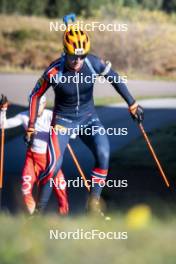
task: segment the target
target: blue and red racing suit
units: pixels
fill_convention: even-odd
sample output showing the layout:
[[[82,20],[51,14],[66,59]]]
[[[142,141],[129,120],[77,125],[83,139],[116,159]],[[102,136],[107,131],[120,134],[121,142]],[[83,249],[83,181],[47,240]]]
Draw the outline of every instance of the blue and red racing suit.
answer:
[[[129,92],[124,82],[122,81],[117,73],[113,71],[109,64],[106,64],[96,56],[90,54],[84,59],[84,63],[80,70],[76,72],[68,68],[66,63],[66,55],[64,53],[60,58],[51,63],[37,83],[31,94],[30,107],[30,116],[29,127],[34,127],[37,115],[39,100],[40,98],[47,90],[51,86],[53,87],[55,95],[55,100],[53,114],[52,126],[66,129],[66,130],[77,127],[83,127],[83,130],[87,128],[91,129],[93,126],[101,129],[103,127],[96,112],[93,99],[93,89],[96,78],[93,78],[98,75],[103,75],[113,86],[118,93],[122,96],[130,107],[135,101]],[[44,209],[48,201],[52,191],[50,187],[49,179],[56,177],[57,173],[60,169],[62,164],[64,152],[69,141],[70,136],[69,133],[61,133],[62,131],[58,129],[58,135],[52,131],[48,148],[49,162],[47,168],[40,176],[40,181],[42,186],[38,206],[39,209]],[[92,171],[92,179],[93,183],[91,189],[91,194],[99,199],[102,189],[100,182],[105,181],[108,171],[110,149],[109,148],[109,142],[106,134],[94,133],[87,135],[87,133],[81,133],[80,138],[92,151],[95,158],[95,165]]]

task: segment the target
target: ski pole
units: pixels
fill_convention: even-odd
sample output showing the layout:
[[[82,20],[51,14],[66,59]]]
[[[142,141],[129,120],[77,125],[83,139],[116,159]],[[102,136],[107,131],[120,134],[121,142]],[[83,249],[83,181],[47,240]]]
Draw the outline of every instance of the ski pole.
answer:
[[[83,180],[88,191],[90,192],[90,187],[88,183],[87,184],[87,180],[85,176],[83,171],[82,170],[76,157],[74,153],[72,148],[71,148],[70,144],[67,144],[67,146],[71,155],[76,166]]]
[[[165,174],[159,161],[153,148],[146,132],[145,131],[145,130],[141,122],[139,124],[138,122],[139,128],[146,142],[150,152],[156,164],[161,176],[163,179],[165,183],[168,188],[170,187],[170,184]]]
[[[3,184],[3,180],[4,164],[4,146],[5,138],[4,125],[4,121],[6,113],[6,110],[2,110],[0,114],[1,114],[1,142],[0,157],[0,210],[2,206],[2,194]]]

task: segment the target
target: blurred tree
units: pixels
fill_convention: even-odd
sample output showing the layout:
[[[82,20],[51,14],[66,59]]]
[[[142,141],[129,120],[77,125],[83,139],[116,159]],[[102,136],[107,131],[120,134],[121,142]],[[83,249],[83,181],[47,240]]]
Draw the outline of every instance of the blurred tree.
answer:
[[[72,11],[76,13],[78,15],[85,15],[83,16],[88,17],[92,15],[92,12],[94,8],[94,4],[97,3],[93,0],[88,0],[90,1],[84,0],[77,0],[73,1],[70,1],[70,6]],[[98,0],[98,6],[100,5],[101,1],[102,0]]]
[[[11,1],[5,0],[0,0],[0,9],[2,13],[12,13],[27,14],[32,15],[32,14],[36,15],[40,15],[44,14],[44,11],[46,7],[47,0],[34,0],[31,5],[31,0],[9,0]]]
[[[138,1],[136,0],[124,0],[124,6],[135,7],[138,5]]]
[[[7,13],[7,4],[6,0],[0,0],[0,12],[3,13]]]
[[[3,13],[17,13],[22,14],[26,13],[26,9],[28,4],[26,1],[22,0],[11,0],[10,2],[7,0],[0,0],[0,11]]]
[[[166,0],[163,0],[163,9],[168,12],[171,13],[172,12],[176,12],[176,0],[168,0],[170,1]]]
[[[113,4],[117,4],[119,6],[123,6],[124,4],[124,0],[111,0],[110,2]]]
[[[25,0],[26,4],[27,4],[26,9],[26,14],[33,15],[43,15],[45,11],[47,3],[47,0],[36,0],[32,2],[32,3],[31,5],[31,0]],[[17,1],[21,1],[23,0],[19,0]]]
[[[46,4],[45,14],[49,17],[62,17],[67,13],[71,12],[70,5],[70,1],[58,0],[47,0],[47,6]]]
[[[67,13],[71,12],[75,12],[77,15],[81,15],[85,17],[90,17],[96,13],[93,11],[99,10],[102,6],[106,12],[109,6],[115,11],[117,7],[125,6],[134,7],[141,6],[149,10],[162,9],[167,12],[176,12],[176,0],[108,0],[110,1],[102,0],[73,0],[75,1],[70,0],[66,1],[62,0],[37,0],[33,1],[29,0],[0,0],[0,13],[6,13],[10,14],[12,13],[32,15],[45,15],[49,17],[63,17]]]
[[[142,7],[147,9],[152,10],[161,9],[163,4],[163,0],[138,0],[138,3],[142,5]]]

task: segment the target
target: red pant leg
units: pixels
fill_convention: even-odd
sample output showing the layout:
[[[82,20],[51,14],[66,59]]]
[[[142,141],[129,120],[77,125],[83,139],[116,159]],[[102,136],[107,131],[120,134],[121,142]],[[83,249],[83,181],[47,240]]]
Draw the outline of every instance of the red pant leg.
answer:
[[[66,189],[66,185],[64,189],[63,187],[63,183],[65,183],[64,175],[63,174],[61,170],[60,170],[54,180],[53,189],[55,193],[57,199],[58,205],[58,210],[60,214],[64,215],[68,214],[69,208],[67,194]],[[47,163],[47,156],[48,155],[44,154],[33,153],[35,161],[37,173],[37,176],[41,174],[46,168],[48,164]],[[58,185],[58,189],[57,187]]]
[[[33,186],[36,181],[36,177],[35,172],[34,163],[31,151],[29,150],[28,149],[26,156],[25,162],[22,174],[22,179],[21,188],[24,202],[30,214],[31,214],[34,212],[36,204],[32,195]]]

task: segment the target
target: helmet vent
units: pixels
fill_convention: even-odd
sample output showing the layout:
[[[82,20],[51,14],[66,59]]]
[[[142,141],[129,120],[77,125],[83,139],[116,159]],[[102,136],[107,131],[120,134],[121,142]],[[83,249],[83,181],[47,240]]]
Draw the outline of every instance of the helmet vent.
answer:
[[[70,43],[68,35],[66,35],[66,39],[68,43]]]
[[[73,36],[74,34],[73,35],[73,30],[71,28],[70,33],[70,35]]]

